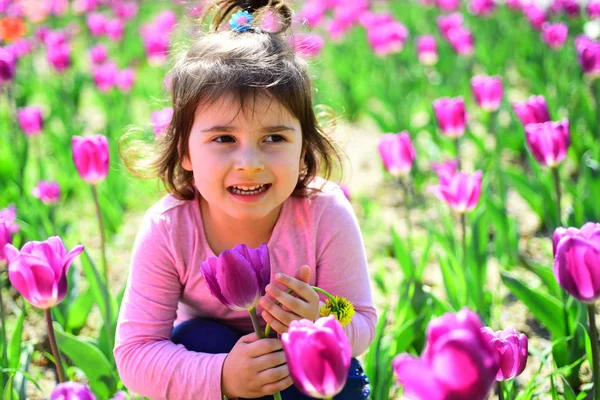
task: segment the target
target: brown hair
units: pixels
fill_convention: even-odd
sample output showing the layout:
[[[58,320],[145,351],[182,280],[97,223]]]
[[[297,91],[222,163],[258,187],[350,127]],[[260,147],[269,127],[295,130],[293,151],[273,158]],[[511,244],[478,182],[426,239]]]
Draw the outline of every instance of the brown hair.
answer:
[[[312,106],[312,90],[306,62],[297,56],[286,40],[285,33],[291,25],[292,10],[280,0],[218,0],[204,11],[203,20],[216,7],[209,33],[202,34],[176,62],[171,71],[173,116],[165,133],[157,137],[153,145],[135,140],[131,142],[130,131],[119,140],[119,151],[127,168],[134,174],[142,178],[160,177],[167,191],[178,199],[189,200],[194,199],[193,173],[184,169],[181,164],[182,158],[188,155],[188,139],[193,124],[195,111],[199,104],[214,103],[225,94],[235,94],[242,108],[247,96],[267,95],[276,100],[300,121],[302,132],[302,150],[304,166],[292,195],[298,197],[305,197],[322,189],[307,186],[318,173],[327,181],[336,167],[341,171],[341,153],[319,124],[318,117],[327,117],[332,129],[335,125],[332,113],[328,108],[316,114]],[[255,22],[250,30],[243,32],[219,29],[232,13],[240,9],[250,11],[258,21],[266,10],[271,10],[279,19],[280,29],[276,32],[263,31]]]

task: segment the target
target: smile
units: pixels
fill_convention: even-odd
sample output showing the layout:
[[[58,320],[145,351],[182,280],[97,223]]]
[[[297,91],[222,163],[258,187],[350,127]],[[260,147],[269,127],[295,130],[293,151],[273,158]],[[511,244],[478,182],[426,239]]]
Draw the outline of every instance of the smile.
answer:
[[[244,195],[249,196],[259,194],[266,191],[272,184],[262,184],[264,185],[251,186],[247,187],[239,186],[231,186],[227,188],[228,191],[234,194],[240,195]]]

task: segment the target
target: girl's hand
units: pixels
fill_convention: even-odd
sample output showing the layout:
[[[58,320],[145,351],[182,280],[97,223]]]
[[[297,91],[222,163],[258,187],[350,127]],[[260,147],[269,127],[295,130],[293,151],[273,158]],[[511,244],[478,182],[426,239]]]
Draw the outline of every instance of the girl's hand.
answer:
[[[282,335],[286,331],[293,320],[308,319],[315,322],[319,314],[319,294],[308,284],[310,276],[310,267],[303,265],[299,269],[294,277],[281,273],[276,274],[275,280],[293,291],[296,296],[290,294],[274,285],[270,284],[266,287],[267,296],[262,297],[259,303],[264,309],[261,315],[266,322],[277,332]],[[276,301],[282,303],[277,306]]]

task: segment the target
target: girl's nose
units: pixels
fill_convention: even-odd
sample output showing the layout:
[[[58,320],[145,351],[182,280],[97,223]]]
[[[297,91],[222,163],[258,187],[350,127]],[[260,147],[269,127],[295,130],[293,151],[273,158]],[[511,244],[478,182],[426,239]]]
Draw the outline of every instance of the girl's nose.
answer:
[[[264,163],[262,155],[260,151],[256,149],[251,147],[246,147],[248,148],[241,149],[235,163],[235,169],[238,170],[252,172],[256,172],[264,170]]]

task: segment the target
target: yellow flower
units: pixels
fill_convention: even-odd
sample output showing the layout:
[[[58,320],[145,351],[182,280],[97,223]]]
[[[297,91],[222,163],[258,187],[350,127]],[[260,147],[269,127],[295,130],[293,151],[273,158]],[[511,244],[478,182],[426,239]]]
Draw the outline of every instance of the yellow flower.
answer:
[[[355,313],[354,307],[352,303],[345,298],[340,296],[335,296],[335,302],[328,298],[325,305],[321,306],[320,313],[320,317],[325,317],[330,315],[334,315],[336,319],[340,322],[343,327],[347,326],[351,321]]]

